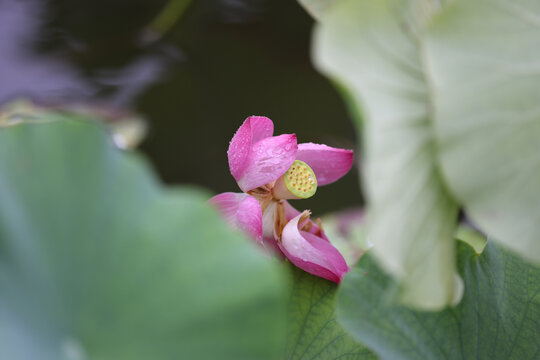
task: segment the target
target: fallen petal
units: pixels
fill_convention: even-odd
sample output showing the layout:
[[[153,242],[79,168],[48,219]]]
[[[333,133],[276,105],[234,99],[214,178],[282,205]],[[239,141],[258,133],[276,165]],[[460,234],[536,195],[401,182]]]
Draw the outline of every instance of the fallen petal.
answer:
[[[336,181],[347,173],[351,169],[353,162],[353,151],[349,150],[330,147],[323,144],[303,143],[298,145],[298,150],[296,155],[296,159],[303,161],[309,165],[315,173],[319,187]]]
[[[219,194],[210,199],[209,202],[219,210],[227,222],[233,227],[243,231],[258,242],[263,244],[262,238],[263,228],[261,208],[258,201],[252,196],[242,193],[236,193],[229,192]]]
[[[349,269],[344,259],[338,250],[333,247],[330,242],[322,238],[311,233],[299,230],[299,221],[306,211],[291,220],[285,227],[282,234],[281,240],[278,244],[283,253],[293,264],[307,272],[334,282],[340,283],[343,276]]]
[[[305,230],[308,232],[316,235],[327,241],[329,241],[324,232],[322,228],[319,227],[317,223],[308,218],[300,225],[300,229],[305,223],[310,222],[309,230]],[[282,201],[284,202],[285,214],[286,220],[289,222],[294,218],[302,213],[296,209],[286,201]]]

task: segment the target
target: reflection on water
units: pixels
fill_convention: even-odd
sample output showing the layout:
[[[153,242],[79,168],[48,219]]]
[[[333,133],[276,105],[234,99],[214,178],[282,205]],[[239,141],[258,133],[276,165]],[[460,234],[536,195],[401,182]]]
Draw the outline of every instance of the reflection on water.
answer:
[[[132,104],[132,101],[138,97],[148,86],[157,81],[164,73],[167,66],[170,62],[166,57],[154,54],[155,55],[144,55],[140,56],[120,69],[116,70],[101,70],[96,72],[94,80],[102,89],[108,88],[112,90],[105,98],[112,103],[123,104]],[[179,54],[175,54],[177,58],[179,58]]]
[[[294,0],[192,0],[185,9],[182,4],[190,0],[155,1],[151,0],[110,1],[106,0],[59,0],[39,1],[0,0],[0,104],[17,97],[28,97],[49,103],[73,103],[110,108],[130,108],[149,120],[150,132],[142,146],[165,181],[196,183],[217,192],[235,189],[235,184],[227,169],[226,151],[230,138],[247,115],[267,115],[276,123],[276,133],[297,133],[300,143],[307,139],[340,147],[355,148],[354,132],[342,101],[328,81],[314,70],[309,59],[309,49],[312,21]],[[311,207],[315,213],[355,204],[360,201],[356,174],[351,174],[337,184],[320,189],[316,202],[304,201],[301,207]],[[149,30],[161,29],[155,23],[162,20],[162,33],[149,36]],[[179,13],[164,17],[162,9],[177,9]]]
[[[261,21],[266,5],[264,0],[221,0],[220,13],[220,20],[224,22],[236,23]]]
[[[85,45],[64,35],[64,51],[41,51],[36,47],[44,30],[45,20],[49,12],[44,2],[32,1],[5,0],[0,3],[0,77],[2,81],[0,88],[0,102],[4,102],[14,97],[24,96],[47,101],[87,101],[127,106],[151,84],[161,77],[168,64],[181,58],[179,51],[170,46],[159,46],[159,52],[142,51],[120,67],[112,69],[98,67],[91,70],[91,76],[87,76],[78,64],[68,57],[68,49],[80,52],[85,52]]]
[[[58,56],[52,55],[40,55],[34,52],[32,45],[39,33],[41,25],[40,17],[44,12],[42,4],[37,1],[9,1],[5,0],[0,2],[0,80],[0,101],[3,102],[15,96],[44,96],[58,98],[76,97],[78,98],[91,96],[96,91],[82,79],[76,68]]]

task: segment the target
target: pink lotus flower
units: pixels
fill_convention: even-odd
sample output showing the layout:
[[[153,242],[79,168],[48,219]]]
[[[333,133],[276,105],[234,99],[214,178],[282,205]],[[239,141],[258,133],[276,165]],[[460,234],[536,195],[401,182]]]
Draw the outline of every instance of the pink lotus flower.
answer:
[[[309,211],[300,212],[292,207],[286,200],[307,198],[315,194],[317,187],[334,182],[350,171],[353,160],[353,151],[335,148],[324,145],[311,143],[297,144],[296,134],[288,134],[273,136],[273,122],[266,117],[252,116],[247,118],[235,134],[228,149],[228,160],[231,173],[244,193],[223,193],[215,196],[210,200],[222,213],[229,224],[244,231],[268,251],[287,258],[298,267],[314,275],[339,283],[344,275],[349,269],[342,255],[329,241],[324,233],[319,218],[316,223],[311,220]]]

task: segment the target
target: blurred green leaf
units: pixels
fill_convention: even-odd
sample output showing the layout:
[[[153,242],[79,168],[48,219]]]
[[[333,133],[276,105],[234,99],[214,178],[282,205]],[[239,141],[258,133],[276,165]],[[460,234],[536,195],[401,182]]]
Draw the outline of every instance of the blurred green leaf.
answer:
[[[362,133],[364,146],[363,171],[368,208],[367,237],[374,245],[373,252],[384,268],[400,281],[402,300],[406,303],[436,310],[459,299],[460,280],[456,275],[454,230],[458,207],[447,191],[438,170],[436,146],[433,136],[433,110],[430,97],[430,86],[424,72],[424,61],[416,34],[424,26],[434,9],[427,6],[428,2],[370,1],[342,0],[334,3],[319,15],[321,22],[316,30],[314,59],[321,70],[350,90],[349,95],[359,104],[364,116]],[[363,124],[357,119],[359,129]]]
[[[348,335],[335,320],[335,300],[337,285],[333,283],[305,272],[291,265],[294,281],[290,305],[288,339],[285,359],[294,360],[307,359],[330,360],[353,360],[376,359],[375,355]]]
[[[363,257],[353,272],[346,276],[338,294],[338,320],[353,336],[371,348],[383,359],[505,359],[537,359],[540,352],[540,343],[538,337],[540,333],[540,268],[532,266],[492,242],[489,242],[480,256],[468,245],[462,242],[458,247],[458,267],[465,284],[465,290],[462,302],[458,306],[435,313],[415,311],[389,301],[385,296],[385,288],[393,286],[391,278],[383,274],[369,255]]]
[[[491,237],[530,260],[540,263],[540,25],[540,2],[531,0],[496,1],[476,0],[458,0],[450,3],[429,29],[425,43],[426,56],[429,63],[428,70],[432,80],[435,117],[435,129],[442,170],[450,188],[464,206],[467,213],[481,229]]]
[[[207,194],[185,187],[172,189],[162,187],[139,156],[116,149],[110,137],[97,122],[71,120],[71,115],[48,115],[48,120],[17,124],[0,130],[0,358],[14,360],[41,359],[274,359],[283,353],[284,339],[286,282],[281,272],[241,235],[227,228],[215,211],[206,204]],[[178,166],[182,166],[182,158],[193,154],[170,154],[178,158]]]

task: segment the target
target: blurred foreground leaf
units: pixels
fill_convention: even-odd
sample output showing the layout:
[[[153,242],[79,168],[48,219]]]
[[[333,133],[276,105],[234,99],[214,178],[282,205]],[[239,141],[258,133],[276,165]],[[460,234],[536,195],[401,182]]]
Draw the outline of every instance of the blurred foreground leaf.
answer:
[[[479,227],[491,237],[530,260],[540,264],[540,45],[540,2],[528,0],[497,1],[479,0],[458,0],[450,3],[432,25],[426,37],[426,55],[432,80],[435,117],[435,128],[442,170],[452,191],[464,206],[467,213]]]
[[[373,252],[384,268],[400,281],[402,301],[426,308],[436,309],[460,299],[459,280],[456,275],[454,229],[458,209],[456,203],[448,193],[438,172],[432,126],[433,112],[430,103],[430,89],[425,76],[418,43],[412,33],[403,29],[419,25],[420,19],[411,17],[392,0],[376,1],[341,0],[335,3],[319,15],[321,23],[316,32],[315,60],[321,70],[335,78],[348,89],[351,97],[363,111],[365,125],[363,129],[364,149],[364,174],[366,195],[368,202],[367,237],[374,245]]]
[[[435,313],[415,311],[391,302],[385,295],[385,289],[396,285],[389,277],[383,274],[371,257],[365,255],[354,270],[346,276],[338,295],[338,318],[341,324],[356,338],[371,348],[383,359],[502,359],[538,359],[540,352],[540,280],[540,268],[527,264],[520,258],[489,241],[480,256],[472,247],[464,243],[459,243],[458,250],[459,271],[464,280],[465,290],[462,302],[458,306]]]
[[[368,208],[367,236],[374,245],[373,254],[384,269],[399,281],[401,299],[410,305],[435,310],[459,300],[461,283],[455,274],[455,253],[454,234],[458,207],[462,206],[467,214],[484,233],[528,259],[540,263],[540,105],[538,95],[540,91],[540,3],[529,0],[506,1],[470,0],[439,1],[435,0],[335,0],[300,0],[316,17],[319,23],[315,33],[314,59],[319,68],[346,89],[346,98],[353,101],[362,112],[364,122],[357,121],[357,127],[362,131],[364,147],[364,179]]]
[[[369,350],[349,336],[336,321],[335,314],[335,299],[338,286],[333,283],[305,272],[295,267],[291,266],[294,280],[290,307],[288,337],[286,354],[285,359],[292,360],[308,359],[317,360],[364,360],[377,358]]]
[[[209,196],[188,188],[165,189],[159,184],[139,156],[116,149],[108,135],[98,123],[71,120],[66,114],[52,119],[49,113],[48,121],[19,124],[0,129],[0,358],[13,360],[50,359],[274,359],[283,352],[285,283],[281,272],[241,235],[228,229],[205,201]],[[178,158],[178,166],[182,166],[182,157],[193,154],[170,154]]]

